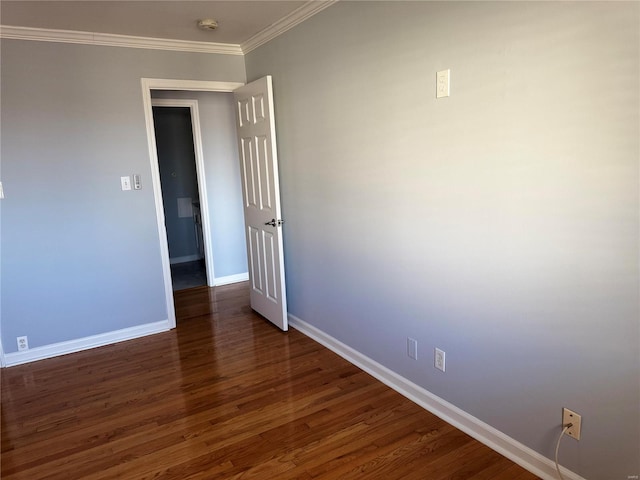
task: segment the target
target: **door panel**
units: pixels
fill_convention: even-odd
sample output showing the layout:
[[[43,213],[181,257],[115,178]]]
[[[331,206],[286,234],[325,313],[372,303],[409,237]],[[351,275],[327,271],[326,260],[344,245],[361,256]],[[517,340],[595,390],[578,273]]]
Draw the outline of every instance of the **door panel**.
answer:
[[[255,155],[253,153],[254,146],[251,138],[241,138],[241,152],[243,187],[243,193],[245,200],[245,208],[249,207],[258,208],[256,190],[257,186],[255,181],[256,177],[254,173],[256,169],[254,162]]]
[[[264,257],[265,265],[269,266],[275,264],[275,245],[276,241],[273,234],[271,232],[263,231],[263,237],[262,248]],[[265,296],[273,302],[278,302],[278,295],[276,285],[277,280],[275,274],[277,268],[267,268],[266,272],[268,276],[265,279]]]
[[[262,270],[260,267],[262,263],[261,254],[262,250],[260,247],[260,237],[261,231],[248,225],[248,250],[250,254],[250,281],[252,289],[262,294],[264,290],[262,278]]]
[[[267,137],[261,136],[254,139],[256,140],[258,180],[258,184],[260,188],[260,208],[266,212],[273,212],[271,185],[273,183],[270,177],[270,173],[272,169],[269,160]]]
[[[237,89],[234,93],[236,99],[239,152],[240,157],[244,202],[244,210],[247,240],[247,249],[251,290],[250,295],[252,308],[283,330],[288,329],[284,267],[280,198],[271,77],[265,77]]]

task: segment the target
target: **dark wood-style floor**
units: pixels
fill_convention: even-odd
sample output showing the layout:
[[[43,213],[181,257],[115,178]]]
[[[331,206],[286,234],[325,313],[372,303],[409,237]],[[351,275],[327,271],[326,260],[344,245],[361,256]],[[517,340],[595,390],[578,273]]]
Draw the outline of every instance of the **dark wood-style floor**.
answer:
[[[275,479],[367,479],[402,480],[475,479],[529,480],[538,478],[422,409],[294,329],[283,334],[249,309],[247,283],[223,287],[185,290],[176,294],[178,326],[174,331],[2,370],[2,479]]]

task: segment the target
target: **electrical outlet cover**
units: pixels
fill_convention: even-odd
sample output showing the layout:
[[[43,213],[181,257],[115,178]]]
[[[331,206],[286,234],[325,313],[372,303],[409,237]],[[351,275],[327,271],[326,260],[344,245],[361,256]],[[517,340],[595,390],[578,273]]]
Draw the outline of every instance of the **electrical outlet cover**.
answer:
[[[445,353],[444,351],[437,348],[435,348],[434,353],[434,364],[435,368],[442,371],[443,372],[445,372]]]
[[[407,339],[407,355],[411,358],[415,360],[417,360],[417,340],[409,337]]]
[[[21,337],[17,337],[18,352],[19,351],[25,351],[29,349],[28,342],[28,337],[26,336],[19,336]]]
[[[580,440],[581,432],[581,415],[566,408],[563,408],[562,426],[563,430],[570,422],[572,425],[566,432],[567,435],[577,440]]]

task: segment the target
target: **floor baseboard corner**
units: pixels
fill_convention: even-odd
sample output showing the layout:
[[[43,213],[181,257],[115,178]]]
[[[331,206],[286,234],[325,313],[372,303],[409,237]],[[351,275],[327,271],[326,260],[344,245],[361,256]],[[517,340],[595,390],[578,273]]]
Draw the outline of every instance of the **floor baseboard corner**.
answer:
[[[22,352],[13,352],[5,354],[4,359],[7,367],[18,365],[90,349],[141,337],[170,330],[169,319],[157,322],[151,323],[86,337],[33,348]]]
[[[226,276],[221,277],[217,277],[214,282],[214,286],[220,286],[225,285],[247,281],[249,278],[248,272],[243,273]]]
[[[484,444],[544,480],[557,480],[554,462],[528,447],[441,398],[338,340],[310,324],[289,313],[289,325],[332,351],[363,370],[410,400]],[[586,480],[577,474],[562,467],[565,480]]]

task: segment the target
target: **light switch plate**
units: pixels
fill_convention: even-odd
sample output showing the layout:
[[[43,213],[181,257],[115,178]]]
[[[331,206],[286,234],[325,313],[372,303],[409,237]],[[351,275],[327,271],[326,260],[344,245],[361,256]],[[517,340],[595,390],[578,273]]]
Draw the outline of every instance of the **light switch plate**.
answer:
[[[140,174],[134,174],[133,177],[133,185],[135,190],[140,190],[142,187],[141,183],[141,179]]]
[[[436,97],[439,98],[446,97],[450,96],[450,69],[445,70],[437,72],[437,88]]]
[[[130,176],[122,176],[121,179],[121,187],[123,191],[131,190],[131,181]]]
[[[2,182],[0,182],[0,199],[4,199],[4,193],[2,185]]]

